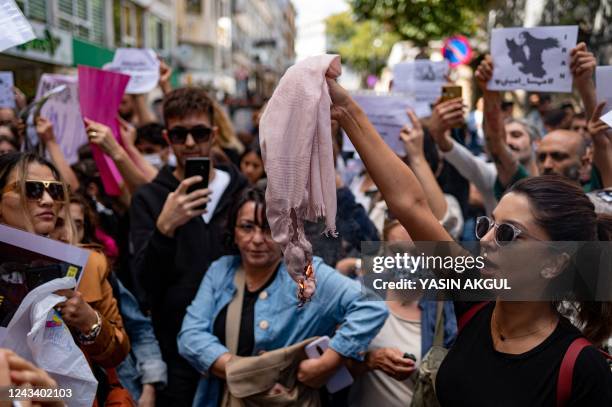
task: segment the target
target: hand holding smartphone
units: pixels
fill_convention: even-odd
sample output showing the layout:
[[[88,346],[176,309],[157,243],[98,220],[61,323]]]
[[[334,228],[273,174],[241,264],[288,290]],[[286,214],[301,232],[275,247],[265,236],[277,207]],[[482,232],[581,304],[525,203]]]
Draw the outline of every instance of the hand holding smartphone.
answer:
[[[441,100],[442,102],[462,97],[462,88],[461,86],[453,85],[444,85],[442,88],[442,96]]]
[[[327,383],[326,386],[329,392],[333,394],[349,386],[353,383],[353,378],[345,365],[341,365],[331,377]],[[323,336],[312,342],[305,347],[305,352],[311,360],[321,357],[328,348],[330,339],[328,336]]]

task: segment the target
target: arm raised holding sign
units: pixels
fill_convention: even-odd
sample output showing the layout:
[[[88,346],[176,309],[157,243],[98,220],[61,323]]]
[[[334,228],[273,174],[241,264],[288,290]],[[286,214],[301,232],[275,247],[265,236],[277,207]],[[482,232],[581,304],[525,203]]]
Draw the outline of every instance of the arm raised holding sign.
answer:
[[[39,116],[35,120],[36,126],[36,133],[48,152],[53,162],[57,167],[62,177],[69,185],[72,191],[77,191],[80,185],[76,175],[67,161],[60,147],[55,138],[53,127],[53,123],[45,117]]]
[[[600,118],[602,112],[606,102],[598,104],[591,118],[588,123],[588,131],[592,138],[594,147],[593,162],[601,174],[602,182],[604,188],[612,187],[612,129],[604,122]]]
[[[412,128],[407,125],[402,128],[400,135],[405,147],[407,154],[406,158],[409,165],[420,182],[428,199],[428,203],[433,213],[439,220],[443,219],[448,207],[444,194],[437,181],[435,176],[426,159],[424,151],[424,131],[420,122],[416,115],[413,111],[408,110],[407,113],[412,124]]]
[[[596,58],[592,53],[588,51],[585,43],[581,42],[571,51],[570,70],[574,78],[574,86],[580,95],[583,102],[587,118],[590,118],[593,114],[597,103],[596,90],[593,78],[594,71],[597,64]]]
[[[484,108],[484,131],[487,148],[496,166],[499,180],[503,186],[509,185],[519,168],[519,162],[512,154],[506,142],[506,136],[501,107],[502,98],[500,92],[487,90],[487,84],[491,79],[493,75],[493,63],[491,58],[488,54],[480,64],[475,74],[479,86],[483,92]]]

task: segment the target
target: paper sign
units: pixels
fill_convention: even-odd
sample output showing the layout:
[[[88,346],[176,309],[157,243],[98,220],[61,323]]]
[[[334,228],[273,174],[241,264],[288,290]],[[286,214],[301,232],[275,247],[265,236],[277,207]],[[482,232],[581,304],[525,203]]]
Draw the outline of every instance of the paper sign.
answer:
[[[600,121],[601,120],[607,124],[608,126],[612,128],[612,110],[600,117]]]
[[[6,328],[15,312],[28,292],[41,285],[56,278],[72,275],[79,282],[90,254],[89,251],[51,239],[0,224],[0,331]]]
[[[0,52],[12,47],[28,42],[36,37],[31,26],[17,5],[14,0],[0,0],[0,27],[2,27],[2,35],[0,35]]]
[[[130,80],[127,86],[126,93],[131,94],[141,94],[148,93],[156,87],[159,80],[159,61],[154,51],[150,49],[124,48],[117,49],[112,62],[104,68],[108,70],[125,74],[130,76]]]
[[[569,70],[570,52],[576,46],[578,30],[578,26],[555,26],[551,27],[517,28],[493,29],[491,37],[491,51],[494,67],[493,76],[488,85],[489,90],[510,90],[521,89],[540,92],[571,92],[573,78]]]
[[[118,109],[127,84],[130,78],[126,75],[90,67],[78,66],[78,87],[81,112],[84,117],[106,125],[111,128],[115,137],[120,140],[119,126],[117,120]],[[122,178],[115,164],[99,147],[92,145],[92,153],[98,167],[106,193],[112,196],[120,196],[120,186],[122,182]]]
[[[78,81],[76,76],[69,76],[54,74],[43,74],[39,82],[38,90],[36,95],[36,99],[40,99],[45,94],[54,88],[61,85],[65,85],[66,89],[55,97],[51,97],[40,109],[40,115],[50,120],[53,124],[54,133],[57,141],[68,163],[72,165],[78,161],[78,149],[88,141],[83,122],[78,97]]]
[[[8,71],[0,71],[0,108],[6,107],[14,109],[16,107],[14,93],[13,88],[14,84],[13,79],[13,72]]]
[[[418,117],[423,117],[424,108],[414,108],[419,105],[413,100],[405,95],[389,94],[361,93],[352,95],[354,100],[358,103],[367,115],[369,120],[392,150],[402,156],[406,155],[404,145],[400,138],[400,132],[402,127],[410,122],[406,112],[409,108],[414,110]]]
[[[604,114],[608,112],[612,111],[612,66],[597,66],[596,69],[596,87],[597,99],[598,103],[605,101],[607,102],[604,108],[603,112]]]
[[[441,95],[442,86],[447,82],[446,77],[449,70],[448,62],[444,61],[435,62],[428,60],[418,60],[411,62],[403,62],[395,65],[393,71],[393,92],[409,93],[418,101],[425,101],[431,103],[435,102]]]

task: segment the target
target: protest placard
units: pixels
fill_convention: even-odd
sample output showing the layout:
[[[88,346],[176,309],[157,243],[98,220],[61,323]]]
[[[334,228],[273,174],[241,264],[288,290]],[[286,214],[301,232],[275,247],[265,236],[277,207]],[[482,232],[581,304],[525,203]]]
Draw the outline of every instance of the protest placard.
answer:
[[[118,73],[85,66],[78,66],[78,81],[79,101],[83,117],[99,122],[111,128],[115,137],[120,140],[119,126],[117,120],[118,108],[129,80],[129,76]],[[120,186],[122,182],[122,178],[115,164],[98,146],[92,145],[92,153],[98,167],[104,188],[107,194],[114,196],[121,195]]]
[[[120,48],[116,50],[113,60],[105,69],[116,72],[119,72],[130,76],[130,80],[127,86],[126,93],[131,94],[142,94],[147,93],[155,88],[159,80],[159,61],[154,51],[150,49],[126,48]]]
[[[13,72],[7,71],[0,71],[0,108],[16,108],[13,88],[14,84],[13,79]]]
[[[406,112],[409,109],[413,109],[419,118],[428,115],[428,105],[423,106],[423,103],[419,103],[405,95],[391,93],[390,94],[364,93],[356,93],[352,95],[354,99],[362,108],[375,128],[392,150],[402,156],[406,155],[404,145],[400,138],[400,132],[402,127],[410,122]]]
[[[48,119],[53,123],[53,127],[56,140],[60,147],[68,163],[72,165],[78,161],[78,149],[88,142],[78,100],[78,84],[77,77],[54,74],[43,74],[40,80],[36,96],[37,100],[42,98],[47,92],[61,85],[65,85],[66,89],[54,97],[50,98],[40,109],[40,115]]]
[[[550,26],[552,27],[512,28],[493,29],[491,36],[491,53],[494,67],[492,79],[488,82],[488,90],[510,90],[521,89],[540,92],[571,92],[573,78],[569,70],[570,52],[576,46],[578,30],[578,26]]]
[[[408,93],[418,101],[425,101],[431,103],[435,102],[441,95],[442,86],[447,82],[446,79],[449,69],[448,63],[444,61],[417,60],[409,62],[402,62],[395,65],[393,69],[393,91],[396,92]]]
[[[605,122],[608,126],[612,127],[612,110],[610,111],[604,115],[601,116],[600,119],[601,120]]]
[[[25,17],[17,5],[14,0],[0,0],[0,27],[2,27],[2,35],[0,35],[0,52],[12,47],[22,44],[36,38],[31,25]]]
[[[608,112],[612,111],[612,66],[597,66],[596,69],[596,90],[597,98],[598,102],[607,102],[604,108],[603,112],[604,114]]]
[[[89,257],[89,251],[34,234],[0,224],[0,335],[7,326],[15,312],[28,292],[41,285],[56,278],[73,277],[77,280],[77,287]]]

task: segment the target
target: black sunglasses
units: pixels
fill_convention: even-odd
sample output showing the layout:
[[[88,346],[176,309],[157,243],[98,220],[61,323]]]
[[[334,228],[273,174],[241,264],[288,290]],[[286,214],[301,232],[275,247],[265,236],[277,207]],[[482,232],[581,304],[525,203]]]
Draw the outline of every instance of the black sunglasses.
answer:
[[[187,128],[179,126],[173,128],[168,130],[168,138],[172,144],[184,144],[186,141],[188,135],[191,134],[193,138],[196,143],[208,142],[212,133],[213,129],[210,127],[203,125],[198,125],[191,128]]]
[[[499,247],[505,246],[517,239],[519,235],[522,235],[530,237],[535,240],[542,241],[531,236],[517,227],[509,223],[504,223],[496,224],[494,220],[486,216],[481,216],[477,218],[475,231],[476,237],[480,240],[493,228],[495,228],[494,235],[495,242]]]
[[[62,182],[56,181],[25,180],[25,195],[28,200],[38,200],[42,199],[45,189],[54,201],[64,201],[66,196],[65,186]],[[4,189],[4,193],[8,192],[12,190],[18,189],[20,183],[16,182],[9,185]]]

